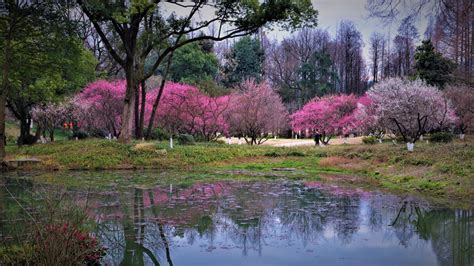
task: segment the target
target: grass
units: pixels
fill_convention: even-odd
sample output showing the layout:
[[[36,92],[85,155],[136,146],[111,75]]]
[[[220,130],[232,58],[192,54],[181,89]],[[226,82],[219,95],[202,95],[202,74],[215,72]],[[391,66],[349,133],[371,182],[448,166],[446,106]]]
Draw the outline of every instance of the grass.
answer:
[[[50,144],[42,144],[20,148],[8,146],[7,151],[10,159],[18,158],[33,157],[42,159],[42,164],[35,166],[30,170],[71,170],[158,169],[176,174],[173,178],[188,181],[207,180],[262,178],[324,179],[329,180],[335,179],[335,174],[356,177],[345,181],[367,186],[383,188],[394,191],[422,194],[464,207],[472,207],[474,203],[474,139],[470,136],[464,141],[457,140],[449,144],[417,143],[413,154],[407,151],[405,145],[395,145],[388,143],[369,145],[338,145],[323,147],[293,147],[289,148],[265,146],[226,145],[214,143],[200,143],[196,145],[184,146],[177,145],[174,149],[169,149],[167,142],[159,142],[123,144],[114,141],[102,140],[60,141]],[[155,184],[159,178],[155,175],[151,177],[146,175],[135,179],[138,183]],[[87,181],[105,184],[109,182],[121,182],[112,174],[108,177],[100,176],[101,181],[91,179]]]

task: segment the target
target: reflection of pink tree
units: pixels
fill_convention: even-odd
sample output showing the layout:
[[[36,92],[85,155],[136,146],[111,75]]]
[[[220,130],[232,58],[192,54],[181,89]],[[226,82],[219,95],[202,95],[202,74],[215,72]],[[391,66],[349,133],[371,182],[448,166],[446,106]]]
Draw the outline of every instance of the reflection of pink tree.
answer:
[[[247,80],[240,85],[244,92],[235,93],[231,95],[230,106],[227,113],[227,117],[231,133],[235,135],[244,137],[248,144],[261,144],[266,141],[270,133],[276,133],[287,125],[287,111],[280,98],[267,83],[263,83],[259,84],[251,80]]]
[[[396,78],[389,79],[375,85],[368,93],[377,114],[377,122],[379,126],[390,129],[394,133],[403,137],[404,141],[414,143],[423,133],[431,131],[444,129],[455,123],[456,117],[449,101],[444,98],[443,93],[434,87],[430,86],[419,80],[411,81]]]
[[[354,111],[357,107],[357,97],[353,95],[333,95],[320,98],[315,98],[310,102],[306,104],[303,108],[296,112],[291,117],[291,124],[294,131],[307,130],[316,131],[321,134],[321,141],[327,145],[331,137],[335,135],[347,134],[357,127],[357,122],[354,118]]]

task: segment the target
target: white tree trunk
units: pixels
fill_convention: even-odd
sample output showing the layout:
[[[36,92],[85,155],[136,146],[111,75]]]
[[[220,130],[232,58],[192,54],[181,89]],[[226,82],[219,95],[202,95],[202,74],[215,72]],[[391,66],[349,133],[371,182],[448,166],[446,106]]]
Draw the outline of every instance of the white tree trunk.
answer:
[[[409,143],[411,142],[407,143],[407,148],[409,152],[413,152],[414,148],[414,143]]]

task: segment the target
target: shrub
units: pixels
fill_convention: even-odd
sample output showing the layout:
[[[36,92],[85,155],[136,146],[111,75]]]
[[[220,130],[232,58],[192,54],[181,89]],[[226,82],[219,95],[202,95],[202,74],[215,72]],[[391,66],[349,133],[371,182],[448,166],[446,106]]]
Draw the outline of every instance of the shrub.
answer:
[[[270,151],[272,152],[268,152],[264,154],[264,156],[269,157],[277,157],[281,156],[280,154],[274,151]]]
[[[453,137],[453,136],[451,133],[447,132],[437,132],[430,135],[430,141],[440,143],[447,143],[452,141]]]
[[[373,136],[367,136],[362,138],[362,142],[365,144],[376,144],[377,142],[377,138]]]
[[[178,138],[178,144],[183,145],[195,145],[195,141],[193,136],[189,134],[179,134],[177,140]]]
[[[3,247],[0,247],[0,265],[34,265],[34,251],[33,246],[26,244],[22,245],[11,245]]]
[[[153,130],[151,135],[151,139],[156,140],[162,141],[165,140],[169,139],[169,135],[163,129],[159,127],[158,127]]]
[[[100,247],[96,238],[86,233],[82,232],[75,227],[66,223],[62,225],[46,225],[44,229],[36,235],[35,253],[37,262],[42,263],[45,265],[51,265],[55,264],[64,265],[73,262],[83,262],[87,265],[99,265],[100,260],[105,254],[105,248]]]
[[[88,133],[87,133],[83,131],[77,131],[73,133],[71,138],[74,139],[77,137],[79,139],[85,139],[89,137]]]
[[[303,152],[297,151],[291,151],[287,153],[287,156],[301,157],[305,157],[305,154]]]
[[[5,246],[0,246],[0,265],[100,265],[100,260],[105,254],[105,250],[94,236],[88,232],[91,228],[85,210],[73,202],[65,192],[53,193],[48,190],[43,190],[39,187],[34,196],[37,200],[25,197],[23,203],[28,208],[24,208],[19,212],[11,213],[2,218],[12,230],[7,236],[8,242],[4,242]]]

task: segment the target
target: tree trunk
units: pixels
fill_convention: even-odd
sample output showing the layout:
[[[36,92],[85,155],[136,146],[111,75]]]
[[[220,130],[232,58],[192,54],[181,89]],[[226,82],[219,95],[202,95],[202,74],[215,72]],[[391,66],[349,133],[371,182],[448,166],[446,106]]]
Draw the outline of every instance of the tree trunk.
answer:
[[[146,139],[150,139],[153,128],[154,121],[156,114],[157,109],[162,96],[163,90],[164,92],[164,87],[166,83],[167,74],[168,74],[172,59],[174,53],[172,52],[169,57],[168,60],[166,68],[164,73],[162,76],[162,78],[158,94],[154,102],[147,129],[146,135]]]
[[[140,122],[139,121],[140,109],[139,111],[140,105],[140,94],[139,92],[140,90],[138,82],[135,82],[134,85],[135,96],[134,113],[134,133],[135,139],[139,139],[141,138],[140,133],[139,124]]]
[[[138,97],[138,92],[136,97],[137,101],[136,106],[140,105],[140,107],[138,108],[134,108],[137,113],[135,116],[138,122],[136,122],[135,129],[135,134],[138,140],[139,139],[143,138],[143,125],[145,122],[145,113],[146,97],[146,93],[145,80],[142,79],[140,82],[139,91],[140,91],[142,96]],[[141,98],[141,104],[139,101]]]
[[[130,143],[132,137],[133,129],[134,114],[135,102],[135,93],[136,93],[134,84],[135,80],[134,78],[133,59],[128,59],[125,70],[126,76],[126,90],[123,109],[121,130],[119,140],[123,143]]]
[[[22,112],[20,115],[22,116],[19,118],[20,122],[20,136],[19,136],[17,141],[17,145],[21,147],[21,146],[26,144],[27,145],[31,144],[32,141],[31,138],[30,130],[31,122],[28,118],[26,114],[27,113]]]
[[[6,94],[4,90],[2,88],[2,92],[0,94],[0,163],[3,162],[6,155],[5,148],[6,137],[5,132],[5,122],[6,102]]]
[[[9,65],[11,52],[10,51],[11,41],[10,36],[6,35],[5,38],[3,53],[2,77],[2,85],[0,93],[0,159],[2,163],[6,155],[5,148],[5,142],[6,138],[5,131],[5,127],[6,99],[8,87],[9,69]]]
[[[53,142],[54,142],[54,128],[52,129],[50,129],[49,133],[50,141]]]

